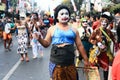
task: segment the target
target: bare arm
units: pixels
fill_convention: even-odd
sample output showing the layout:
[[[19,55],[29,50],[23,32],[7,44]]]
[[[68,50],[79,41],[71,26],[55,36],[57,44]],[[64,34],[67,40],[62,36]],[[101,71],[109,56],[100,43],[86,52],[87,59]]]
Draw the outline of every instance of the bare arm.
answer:
[[[51,43],[51,37],[52,39],[51,34],[53,32],[53,28],[51,27],[50,27],[47,32],[45,39],[42,39],[40,36],[38,40],[44,47],[48,47]]]

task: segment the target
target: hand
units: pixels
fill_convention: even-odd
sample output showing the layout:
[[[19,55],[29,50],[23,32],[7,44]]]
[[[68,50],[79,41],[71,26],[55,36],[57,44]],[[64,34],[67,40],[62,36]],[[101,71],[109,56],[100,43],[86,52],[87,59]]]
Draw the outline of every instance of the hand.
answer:
[[[97,44],[100,49],[104,49],[105,47],[105,45],[100,42],[97,43]]]
[[[88,72],[90,67],[90,63],[87,59],[87,61],[84,61],[84,67],[85,67],[84,71],[87,72]]]
[[[105,49],[106,47],[107,46],[103,45],[102,44],[101,49]]]
[[[41,39],[41,35],[36,33],[35,35],[37,40]]]
[[[84,60],[84,64],[85,68],[89,68],[90,67],[90,63],[87,59],[85,62]]]

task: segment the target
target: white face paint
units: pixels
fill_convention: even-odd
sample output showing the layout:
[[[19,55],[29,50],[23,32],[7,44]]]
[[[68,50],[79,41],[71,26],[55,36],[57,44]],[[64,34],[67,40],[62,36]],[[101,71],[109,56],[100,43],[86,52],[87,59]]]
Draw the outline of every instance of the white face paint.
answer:
[[[86,19],[85,21],[82,21],[82,26],[84,27],[88,26]]]
[[[103,27],[107,27],[107,23],[106,20],[102,20],[101,23],[101,24]]]
[[[58,13],[58,14],[57,18],[60,23],[67,23],[68,22],[70,17],[69,14],[68,10],[66,9],[61,9]]]

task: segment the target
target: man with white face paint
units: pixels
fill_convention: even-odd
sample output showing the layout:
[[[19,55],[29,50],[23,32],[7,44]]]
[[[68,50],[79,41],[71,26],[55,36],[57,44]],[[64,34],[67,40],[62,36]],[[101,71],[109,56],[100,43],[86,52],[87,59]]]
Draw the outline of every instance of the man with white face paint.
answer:
[[[90,42],[94,45],[98,47],[99,47],[100,51],[100,53],[97,57],[97,61],[98,59],[97,63],[93,63],[94,65],[98,64],[103,70],[104,80],[108,80],[108,75],[109,65],[112,65],[113,59],[113,54],[112,54],[110,46],[111,46],[111,42],[115,43],[115,38],[111,31],[107,28],[108,26],[109,21],[110,17],[108,14],[110,13],[107,12],[103,14],[102,13],[102,17],[101,26],[100,27],[94,30],[89,39]]]
[[[61,9],[58,13],[58,17],[57,18],[59,22],[60,23],[67,24],[69,20],[70,16],[69,18],[69,14],[68,10],[64,9]]]
[[[75,43],[78,50],[81,54],[84,60],[85,67],[89,67],[89,64],[87,56],[81,41],[79,37],[79,33],[78,33],[77,29],[75,29],[69,26],[68,24],[70,16],[70,13],[69,8],[63,5],[60,5],[56,7],[54,15],[56,23],[55,26],[51,26],[48,30],[47,34],[45,38],[46,39],[42,39],[39,35],[38,38],[39,42],[45,47],[48,47],[51,43],[52,45],[50,57],[49,68],[50,76],[51,80],[78,80],[78,75],[75,65],[74,60],[75,56],[74,51],[75,51],[74,46]]]

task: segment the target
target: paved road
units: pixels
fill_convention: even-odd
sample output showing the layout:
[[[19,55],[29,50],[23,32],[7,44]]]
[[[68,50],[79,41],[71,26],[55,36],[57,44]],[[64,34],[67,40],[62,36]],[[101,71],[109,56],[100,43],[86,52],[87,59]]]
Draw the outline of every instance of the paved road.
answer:
[[[13,50],[9,52],[5,52],[3,47],[3,43],[1,41],[0,44],[0,80],[49,80],[49,75],[48,66],[49,60],[49,56],[50,46],[49,48],[45,48],[44,51],[44,56],[42,58],[40,57],[36,59],[32,59],[32,52],[31,48],[28,49],[29,59],[30,57],[30,62],[21,62],[19,59],[20,57],[21,56],[16,53],[17,47],[17,40],[15,36],[13,36],[13,47],[11,47],[12,49]],[[79,69],[79,73],[80,79],[78,80],[85,80],[85,77],[83,69]]]

